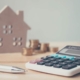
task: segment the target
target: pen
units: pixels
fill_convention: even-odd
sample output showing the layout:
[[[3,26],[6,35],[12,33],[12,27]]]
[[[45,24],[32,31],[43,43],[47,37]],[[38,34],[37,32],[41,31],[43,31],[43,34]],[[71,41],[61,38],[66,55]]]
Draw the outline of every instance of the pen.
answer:
[[[4,72],[13,73],[20,73],[18,74],[22,73],[25,73],[25,70],[21,68],[13,66],[0,65],[0,72]]]

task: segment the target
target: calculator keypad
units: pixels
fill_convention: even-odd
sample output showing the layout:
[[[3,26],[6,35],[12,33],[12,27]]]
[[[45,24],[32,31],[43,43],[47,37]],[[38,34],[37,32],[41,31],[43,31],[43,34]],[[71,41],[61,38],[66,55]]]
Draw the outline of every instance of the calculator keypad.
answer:
[[[80,53],[79,55],[80,51],[80,45],[79,47],[73,46],[68,46],[70,45],[67,46],[61,50],[59,51],[55,54],[53,54],[39,58],[35,60],[32,60],[26,64],[26,67],[33,70],[42,72],[47,73],[59,75],[64,76],[72,76],[78,73],[80,73]]]
[[[50,56],[42,57],[40,62],[37,62],[37,65],[42,65],[52,67],[58,68],[67,69],[67,70],[70,69],[74,68],[80,65],[80,59],[73,58],[72,60],[71,56],[65,57],[67,58],[62,57],[58,57],[58,55],[56,56]],[[60,56],[61,56],[61,55],[60,54]]]

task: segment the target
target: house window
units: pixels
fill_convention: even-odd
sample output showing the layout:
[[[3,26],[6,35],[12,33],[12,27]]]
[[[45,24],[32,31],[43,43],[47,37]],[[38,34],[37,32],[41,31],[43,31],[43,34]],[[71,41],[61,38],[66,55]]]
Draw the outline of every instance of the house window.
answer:
[[[13,37],[13,41],[16,41],[18,39],[15,37]]]
[[[3,29],[6,29],[8,27],[5,25],[4,24]]]
[[[22,37],[18,37],[18,46],[21,46],[22,44]]]
[[[0,42],[0,48],[2,46],[2,42]]]
[[[13,42],[13,46],[16,46],[18,44],[15,42]]]
[[[9,26],[4,25],[3,28],[3,34],[11,34],[12,32],[12,25],[7,25]]]
[[[8,28],[11,29],[12,27],[12,25],[9,25]]]
[[[13,46],[21,46],[22,44],[22,37],[13,37]]]
[[[0,38],[0,43],[2,40],[2,38]]]
[[[12,32],[12,30],[9,30],[8,33],[11,34]]]
[[[20,42],[18,42],[18,46],[21,46],[23,44]]]
[[[9,31],[8,29],[8,34],[11,34],[12,32],[12,25],[8,25]]]
[[[23,39],[20,37],[19,36],[18,41],[21,41]]]
[[[2,38],[0,38],[0,48],[2,45]]]
[[[3,30],[3,33],[6,34],[7,32],[7,30]]]

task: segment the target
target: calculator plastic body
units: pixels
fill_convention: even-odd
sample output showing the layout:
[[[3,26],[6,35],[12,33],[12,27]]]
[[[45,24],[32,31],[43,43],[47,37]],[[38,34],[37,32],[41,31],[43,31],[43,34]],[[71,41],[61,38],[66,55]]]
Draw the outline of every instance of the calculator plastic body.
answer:
[[[77,74],[80,73],[80,46],[74,46],[68,45],[66,46],[55,54],[49,55],[44,57],[40,57],[42,58],[35,60],[37,59],[27,62],[26,64],[26,68],[37,71],[46,73],[58,75],[65,76],[72,76]]]

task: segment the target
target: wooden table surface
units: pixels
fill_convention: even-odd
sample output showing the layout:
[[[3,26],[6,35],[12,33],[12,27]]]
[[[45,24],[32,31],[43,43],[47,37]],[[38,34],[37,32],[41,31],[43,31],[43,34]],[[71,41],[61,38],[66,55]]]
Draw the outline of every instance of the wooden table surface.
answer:
[[[78,74],[72,77],[66,77],[54,75],[43,73],[30,70],[26,69],[25,64],[26,62],[32,60],[40,58],[41,56],[45,56],[53,53],[46,53],[42,54],[44,53],[34,55],[32,56],[24,56],[20,53],[6,53],[4,54],[0,54],[0,64],[4,65],[8,65],[20,67],[27,70],[28,71],[24,74],[17,74],[3,73],[0,72],[0,80],[80,80],[80,74]]]

